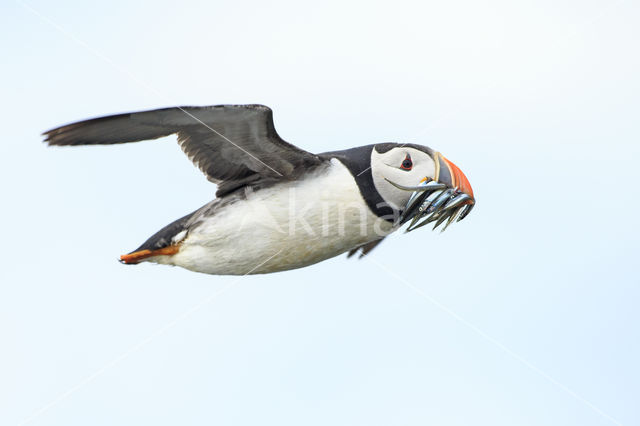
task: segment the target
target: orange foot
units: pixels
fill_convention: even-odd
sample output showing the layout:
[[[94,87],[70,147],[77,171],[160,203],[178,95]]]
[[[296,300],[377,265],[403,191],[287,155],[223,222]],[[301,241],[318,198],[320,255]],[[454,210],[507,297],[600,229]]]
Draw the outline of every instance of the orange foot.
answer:
[[[125,254],[120,256],[120,262],[127,264],[136,264],[145,259],[150,257],[162,255],[173,255],[179,252],[179,245],[172,245],[170,246],[155,250],[141,250],[133,253]]]

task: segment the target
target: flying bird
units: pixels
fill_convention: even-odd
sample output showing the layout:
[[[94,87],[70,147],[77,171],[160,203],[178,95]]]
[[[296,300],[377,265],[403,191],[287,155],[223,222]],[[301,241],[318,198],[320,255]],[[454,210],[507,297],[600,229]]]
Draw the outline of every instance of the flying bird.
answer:
[[[406,230],[410,231],[431,223],[444,229],[452,223],[464,219],[475,205],[475,198],[469,181],[459,168],[437,151],[417,144],[379,143],[337,151],[313,154],[286,142],[276,133],[271,109],[262,105],[219,105],[199,107],[177,107],[113,115],[73,123],[44,132],[45,142],[52,146],[117,144],[155,139],[175,134],[182,150],[217,188],[215,199],[193,212],[171,223],[152,236],[134,251],[119,257],[123,264],[136,264],[144,261],[178,266],[197,272],[220,275],[240,275],[278,272],[307,266],[344,253],[366,255],[388,235],[409,223]]]

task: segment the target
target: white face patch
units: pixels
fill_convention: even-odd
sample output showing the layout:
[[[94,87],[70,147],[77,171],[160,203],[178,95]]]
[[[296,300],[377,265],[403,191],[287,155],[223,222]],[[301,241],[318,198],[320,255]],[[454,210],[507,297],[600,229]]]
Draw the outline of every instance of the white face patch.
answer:
[[[371,166],[373,181],[376,189],[382,197],[392,208],[401,209],[408,202],[411,192],[399,189],[388,182],[387,179],[404,186],[416,186],[426,177],[434,179],[436,167],[434,160],[426,152],[410,147],[404,147],[398,146],[384,153],[378,153],[375,148],[372,150],[371,159]],[[403,168],[403,162],[409,158],[411,165],[410,169]]]

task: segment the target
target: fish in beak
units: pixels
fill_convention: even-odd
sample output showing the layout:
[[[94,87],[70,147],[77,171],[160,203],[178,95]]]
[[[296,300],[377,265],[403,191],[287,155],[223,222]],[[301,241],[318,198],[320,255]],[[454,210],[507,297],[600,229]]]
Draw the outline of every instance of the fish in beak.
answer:
[[[444,223],[443,232],[451,223],[464,219],[471,211],[475,204],[475,200],[472,188],[468,180],[464,174],[455,164],[448,160],[437,151],[433,156],[436,164],[435,178],[425,177],[416,187],[407,187],[388,181],[398,189],[413,191],[398,220],[399,226],[411,221],[405,232],[409,232],[435,221],[434,230]]]

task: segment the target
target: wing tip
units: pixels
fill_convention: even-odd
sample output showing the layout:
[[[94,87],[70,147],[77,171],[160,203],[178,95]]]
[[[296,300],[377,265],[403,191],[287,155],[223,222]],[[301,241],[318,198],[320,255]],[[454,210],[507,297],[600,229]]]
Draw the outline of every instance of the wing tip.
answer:
[[[44,137],[43,142],[48,146],[62,146],[75,145],[80,144],[69,139],[67,136],[68,131],[75,129],[79,123],[73,123],[52,129],[46,131],[41,133],[41,137]]]

